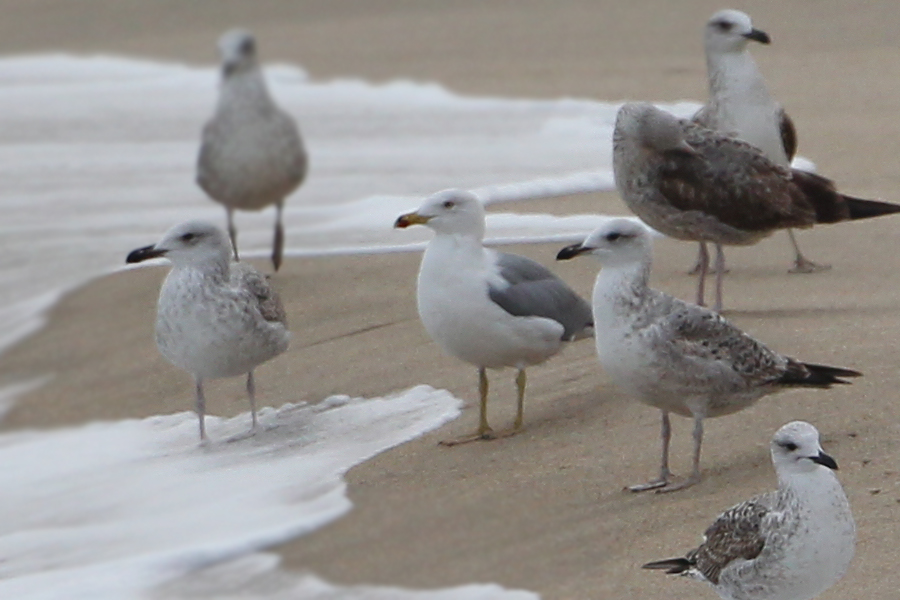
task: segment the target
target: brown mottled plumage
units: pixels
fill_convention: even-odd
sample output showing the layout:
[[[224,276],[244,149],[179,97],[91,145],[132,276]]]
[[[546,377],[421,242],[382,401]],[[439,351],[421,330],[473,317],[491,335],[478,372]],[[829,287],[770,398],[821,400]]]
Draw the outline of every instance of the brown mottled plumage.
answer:
[[[817,223],[828,223],[872,217],[900,212],[900,205],[850,197],[837,192],[832,182],[821,176],[781,167],[767,158],[753,145],[678,118],[647,103],[627,103],[619,110],[614,133],[613,167],[618,191],[630,209],[655,230],[677,239],[729,245],[751,245],[780,229],[810,227]],[[720,252],[718,258],[722,268],[718,274],[716,309],[721,308],[721,286],[724,257]],[[702,278],[697,299],[702,303]]]

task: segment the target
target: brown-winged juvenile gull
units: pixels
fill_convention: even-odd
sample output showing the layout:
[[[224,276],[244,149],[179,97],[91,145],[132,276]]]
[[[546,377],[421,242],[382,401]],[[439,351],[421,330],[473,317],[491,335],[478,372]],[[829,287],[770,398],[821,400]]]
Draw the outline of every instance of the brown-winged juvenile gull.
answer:
[[[274,204],[277,209],[272,259],[276,271],[282,262],[284,240],[282,214],[284,201],[302,182],[306,176],[308,159],[296,124],[293,118],[277,106],[270,95],[257,59],[255,39],[249,33],[239,30],[225,32],[218,42],[222,60],[220,92],[214,115],[204,128],[197,166],[196,180],[202,189],[214,200],[224,205],[227,211],[228,227],[236,261],[238,257],[237,233],[233,218],[234,209],[257,211]]]
[[[631,487],[632,492],[653,489],[672,491],[693,485],[700,480],[700,455],[704,419],[728,415],[748,407],[764,396],[795,387],[829,388],[832,384],[849,383],[840,378],[859,376],[857,371],[800,362],[771,350],[734,326],[717,313],[650,288],[648,282],[651,266],[651,238],[645,227],[626,219],[615,219],[589,235],[583,243],[569,246],[560,251],[558,260],[586,254],[596,256],[603,264],[594,286],[592,302],[594,325],[601,334],[595,337],[598,358],[604,370],[621,389],[662,412],[662,458],[659,478],[648,483]],[[694,419],[693,470],[691,476],[680,483],[672,483],[668,463],[670,432],[669,412]]]
[[[748,48],[751,41],[767,44],[771,41],[767,33],[754,27],[748,14],[735,10],[723,10],[713,14],[704,28],[704,44],[708,75],[709,101],[692,117],[696,123],[743,140],[759,148],[769,160],[788,169],[796,151],[797,139],[794,124],[781,105],[774,100]],[[790,273],[808,273],[829,268],[811,261],[803,256],[792,230],[788,228],[787,232],[795,253],[794,265]],[[700,242],[700,252],[697,271],[702,271],[704,262],[708,265],[709,257],[705,242]]]
[[[190,221],[172,227],[157,244],[133,250],[126,259],[126,263],[136,263],[153,258],[166,257],[173,265],[160,290],[156,323],[156,342],[161,353],[169,362],[191,374],[195,378],[197,410],[201,443],[206,441],[203,380],[247,375],[247,391],[252,415],[252,431],[257,427],[253,369],[288,349],[290,335],[281,301],[264,276],[249,264],[231,262],[232,248],[226,233],[208,222]]]
[[[525,368],[543,362],[561,350],[565,342],[591,336],[593,332],[590,305],[545,267],[527,258],[484,248],[485,214],[482,204],[472,193],[451,188],[429,196],[417,211],[402,215],[395,221],[395,227],[402,228],[418,224],[426,225],[436,233],[423,254],[417,285],[417,302],[419,315],[427,332],[446,353],[476,366],[479,374],[480,412],[479,425],[475,434],[447,443],[447,445],[514,434],[521,429],[526,381]],[[485,369],[512,367],[517,369],[517,416],[512,430],[499,434],[492,431],[487,420],[488,381]]]
[[[684,557],[652,562],[643,566],[648,569],[665,569],[667,573],[684,575],[711,585],[723,600],[810,600],[831,587],[846,573],[855,552],[855,525],[847,498],[834,472],[838,468],[836,462],[822,450],[817,429],[807,422],[794,421],[783,426],[775,434],[770,445],[772,461],[778,478],[778,489],[743,502],[723,512],[705,532],[703,543]]]
[[[851,197],[838,193],[831,181],[818,175],[798,170],[787,170],[768,159],[753,145],[676,117],[647,103],[625,103],[618,112],[613,137],[613,166],[617,189],[624,201],[635,214],[657,231],[677,239],[729,245],[752,245],[780,229],[810,227],[816,224],[868,218],[900,212],[900,205]],[[722,308],[722,282],[724,274],[724,253],[717,252],[716,311]],[[697,300],[702,305],[705,273],[700,273]]]

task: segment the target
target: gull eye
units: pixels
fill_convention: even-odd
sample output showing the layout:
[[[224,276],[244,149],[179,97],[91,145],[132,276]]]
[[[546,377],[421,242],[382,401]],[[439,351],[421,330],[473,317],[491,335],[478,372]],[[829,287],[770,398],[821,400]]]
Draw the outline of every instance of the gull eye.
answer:
[[[732,23],[725,21],[718,21],[713,24],[718,30],[724,32],[728,32],[732,27]]]
[[[622,237],[623,237],[621,233],[617,232],[611,232],[605,236],[605,239],[610,242],[614,242]]]
[[[798,445],[792,442],[785,442],[787,443],[782,443],[781,446],[790,452],[796,451],[798,449]]]
[[[443,207],[447,209],[452,209],[455,205],[455,203],[451,200],[447,200],[442,203]]]
[[[184,234],[180,237],[181,241],[188,243],[190,243],[195,240],[198,236],[198,234],[191,232],[189,232]]]

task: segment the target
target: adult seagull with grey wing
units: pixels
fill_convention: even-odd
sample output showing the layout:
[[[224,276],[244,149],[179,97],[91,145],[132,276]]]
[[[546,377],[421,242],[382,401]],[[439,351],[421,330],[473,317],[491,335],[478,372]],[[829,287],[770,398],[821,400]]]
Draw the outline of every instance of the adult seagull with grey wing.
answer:
[[[590,305],[545,267],[527,258],[484,248],[485,214],[482,203],[470,192],[452,189],[436,193],[427,199],[417,211],[402,215],[395,221],[395,227],[402,228],[418,224],[426,225],[436,233],[423,254],[418,278],[417,293],[418,313],[427,332],[445,352],[477,367],[479,375],[480,407],[479,424],[475,434],[445,444],[450,445],[514,434],[522,429],[526,380],[525,367],[541,363],[560,351],[565,342],[591,336],[593,331]],[[499,434],[492,430],[487,421],[488,380],[485,369],[512,367],[517,369],[517,413],[513,429]]]
[[[257,211],[274,204],[277,210],[273,244],[272,261],[276,272],[282,263],[284,240],[282,217],[284,201],[303,181],[306,175],[308,160],[295,120],[272,101],[257,60],[255,39],[247,31],[233,30],[220,37],[219,46],[222,58],[222,77],[218,102],[213,116],[204,128],[197,166],[196,182],[212,199],[224,205],[227,212],[228,227],[235,259],[238,260],[237,232],[233,217],[234,209]]]

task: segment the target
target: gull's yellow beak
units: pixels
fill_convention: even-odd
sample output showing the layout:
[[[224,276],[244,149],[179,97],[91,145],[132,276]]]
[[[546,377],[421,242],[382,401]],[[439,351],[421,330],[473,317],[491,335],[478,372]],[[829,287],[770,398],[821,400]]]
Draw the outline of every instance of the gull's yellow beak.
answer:
[[[410,226],[419,224],[422,225],[426,224],[430,219],[430,217],[425,217],[420,215],[416,212],[410,212],[402,215],[398,217],[394,224],[394,228],[405,228]]]

